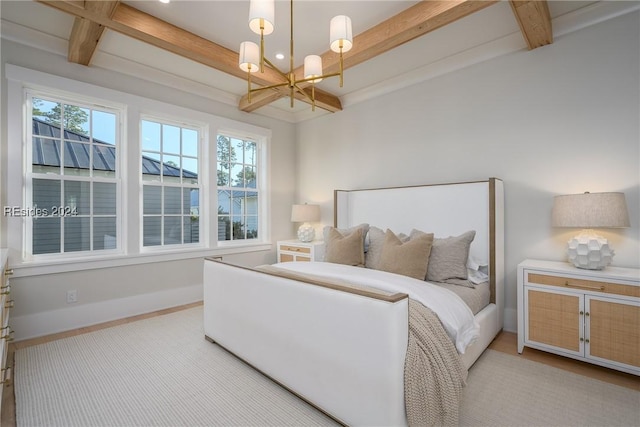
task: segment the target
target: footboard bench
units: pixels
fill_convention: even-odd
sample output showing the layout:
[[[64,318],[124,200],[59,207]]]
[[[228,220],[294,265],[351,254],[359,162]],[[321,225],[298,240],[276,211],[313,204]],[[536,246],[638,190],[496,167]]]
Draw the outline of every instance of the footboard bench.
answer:
[[[232,265],[208,258],[204,267],[204,326],[205,336],[272,378],[335,419],[348,425],[406,425],[403,376],[408,335],[408,298],[406,294],[392,294],[386,295],[342,287],[338,284],[308,280],[295,280],[270,273]]]

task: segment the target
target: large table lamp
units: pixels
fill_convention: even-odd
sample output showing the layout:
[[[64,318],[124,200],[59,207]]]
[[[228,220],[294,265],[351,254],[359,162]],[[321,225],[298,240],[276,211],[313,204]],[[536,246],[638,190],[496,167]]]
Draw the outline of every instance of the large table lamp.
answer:
[[[302,204],[292,205],[291,222],[302,222],[303,224],[298,228],[297,235],[299,240],[303,242],[310,242],[314,240],[315,236],[315,228],[308,223],[312,222],[316,222],[320,220],[320,209],[319,205]]]
[[[612,259],[615,254],[607,239],[595,233],[594,228],[624,228],[630,226],[628,212],[624,193],[615,192],[595,193],[586,192],[582,194],[576,194],[555,196],[552,211],[552,227],[583,228],[582,232],[568,241],[568,248],[567,253],[569,261],[579,268],[595,270],[602,269],[611,263]]]

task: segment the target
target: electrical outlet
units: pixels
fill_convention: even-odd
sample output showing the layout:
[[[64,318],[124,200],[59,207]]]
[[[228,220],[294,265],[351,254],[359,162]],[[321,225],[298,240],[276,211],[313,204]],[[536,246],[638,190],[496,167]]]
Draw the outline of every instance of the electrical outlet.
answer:
[[[77,290],[68,290],[66,296],[66,302],[69,304],[78,302],[77,301]]]

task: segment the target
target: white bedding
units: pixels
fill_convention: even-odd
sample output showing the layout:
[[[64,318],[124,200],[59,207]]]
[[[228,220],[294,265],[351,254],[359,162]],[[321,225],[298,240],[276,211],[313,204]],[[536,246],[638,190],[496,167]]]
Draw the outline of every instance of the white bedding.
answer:
[[[303,274],[308,274],[333,279],[343,280],[348,283],[363,286],[368,286],[390,292],[406,293],[411,298],[421,303],[437,314],[444,328],[460,354],[464,354],[467,347],[479,337],[479,326],[474,317],[473,313],[460,297],[451,291],[428,282],[383,271],[326,262],[286,262],[276,264],[272,266]]]

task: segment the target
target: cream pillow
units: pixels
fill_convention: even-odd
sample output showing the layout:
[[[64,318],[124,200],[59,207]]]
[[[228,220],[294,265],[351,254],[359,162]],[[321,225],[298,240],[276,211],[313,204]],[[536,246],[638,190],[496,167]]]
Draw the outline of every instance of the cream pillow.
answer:
[[[343,235],[336,229],[332,227],[324,233],[325,243],[325,262],[358,266],[363,267],[365,262],[364,255],[364,245],[363,232],[362,228],[358,228],[350,234]]]
[[[403,243],[391,230],[387,230],[385,234],[385,238],[380,259],[379,269],[385,271],[403,275],[422,280],[424,280],[427,273],[430,253],[434,235],[420,232],[412,233],[415,237]]]
[[[325,226],[323,229],[323,237],[326,242],[329,231],[333,229],[338,231],[342,235],[346,237],[354,232],[359,229],[362,229],[363,247],[365,247],[366,243],[366,237],[368,233],[369,229],[369,224],[363,223],[358,225],[345,229],[336,228],[331,226]]]
[[[468,279],[468,274],[466,265],[469,253],[470,246],[475,236],[475,229],[464,233],[459,236],[453,236],[445,238],[436,238],[433,243],[429,261],[429,266],[426,277],[426,281],[444,282],[449,279]]]

